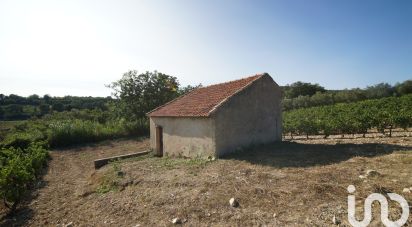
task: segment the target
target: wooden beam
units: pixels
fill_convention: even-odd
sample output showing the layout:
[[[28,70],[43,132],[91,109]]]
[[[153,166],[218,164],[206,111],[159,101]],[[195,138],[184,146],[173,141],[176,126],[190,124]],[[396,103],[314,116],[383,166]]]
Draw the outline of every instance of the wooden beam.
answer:
[[[97,169],[103,166],[108,164],[110,162],[123,159],[129,158],[136,157],[148,154],[151,152],[149,151],[144,151],[142,152],[132,153],[123,155],[115,156],[110,157],[101,159],[94,160],[94,165],[95,169]]]

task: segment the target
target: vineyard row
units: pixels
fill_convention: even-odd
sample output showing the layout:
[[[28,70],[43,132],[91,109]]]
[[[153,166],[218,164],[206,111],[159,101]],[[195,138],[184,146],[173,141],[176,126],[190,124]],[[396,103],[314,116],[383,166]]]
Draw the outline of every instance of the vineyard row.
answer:
[[[389,137],[392,133],[392,129],[397,128],[407,129],[412,126],[412,94],[399,97],[391,97],[374,100],[369,100],[353,103],[344,103],[326,106],[299,109],[285,112],[283,116],[283,133],[290,135],[316,135],[323,134],[326,139],[329,135],[352,134],[366,134],[368,130],[375,129],[384,134],[385,129],[389,130]]]

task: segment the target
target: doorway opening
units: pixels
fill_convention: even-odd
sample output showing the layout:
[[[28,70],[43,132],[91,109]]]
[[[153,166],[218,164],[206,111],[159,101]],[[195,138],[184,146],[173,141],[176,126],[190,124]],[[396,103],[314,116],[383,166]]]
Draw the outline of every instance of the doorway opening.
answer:
[[[163,155],[163,128],[160,126],[156,126],[156,154],[157,156],[162,157]]]

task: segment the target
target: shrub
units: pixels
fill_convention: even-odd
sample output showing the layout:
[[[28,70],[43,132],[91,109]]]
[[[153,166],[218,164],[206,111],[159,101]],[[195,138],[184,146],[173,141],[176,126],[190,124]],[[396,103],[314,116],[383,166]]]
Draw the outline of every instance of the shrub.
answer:
[[[12,147],[16,148],[25,149],[29,147],[31,143],[33,143],[43,141],[47,138],[46,137],[41,131],[36,129],[31,129],[33,130],[28,130],[24,132],[13,132],[7,135],[2,143],[2,146],[6,148],[10,148]]]
[[[49,154],[45,148],[44,147],[44,143],[40,142],[41,143],[35,143],[30,145],[25,151],[26,154],[30,157],[30,161],[31,167],[32,168],[36,178],[39,176],[42,169],[46,166],[48,158],[49,158]]]
[[[20,156],[16,156],[7,161],[7,165],[3,166],[0,172],[0,195],[2,196],[5,206],[13,211],[21,200],[27,189],[28,185],[33,179],[34,175],[30,171],[30,163],[27,157]]]
[[[41,144],[32,143],[25,149],[9,147],[0,151],[0,195],[4,202],[5,206],[9,208],[13,212],[25,194],[31,184],[37,177],[42,169],[47,164],[48,152]]]

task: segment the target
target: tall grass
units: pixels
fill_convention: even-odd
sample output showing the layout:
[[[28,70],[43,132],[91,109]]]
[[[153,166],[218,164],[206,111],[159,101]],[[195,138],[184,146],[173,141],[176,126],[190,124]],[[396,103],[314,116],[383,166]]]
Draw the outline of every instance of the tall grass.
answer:
[[[24,149],[28,147],[30,143],[43,141],[50,147],[60,147],[105,140],[133,136],[143,136],[148,135],[149,129],[149,124],[147,119],[138,119],[130,120],[114,118],[105,116],[106,113],[97,113],[89,112],[85,113],[73,111],[66,114],[60,113],[49,115],[41,119],[34,119],[23,122],[15,126],[6,133],[0,140],[0,147],[12,147]]]
[[[48,133],[48,142],[51,147],[59,147],[90,142],[95,142],[110,139],[135,135],[140,136],[145,135],[148,131],[148,125],[144,122],[109,121],[104,124],[94,121],[80,120],[76,120],[56,121],[49,124]]]

